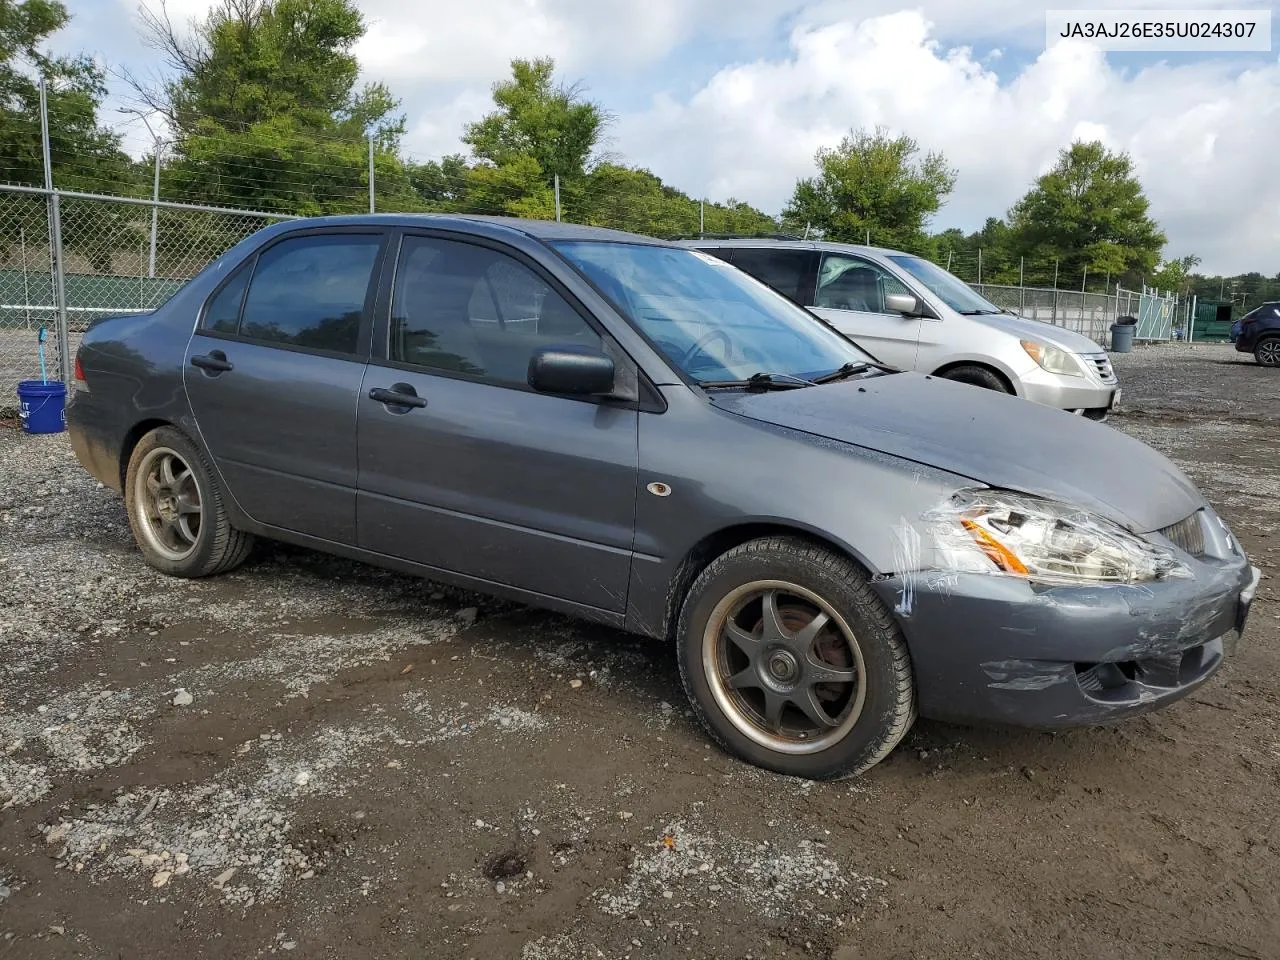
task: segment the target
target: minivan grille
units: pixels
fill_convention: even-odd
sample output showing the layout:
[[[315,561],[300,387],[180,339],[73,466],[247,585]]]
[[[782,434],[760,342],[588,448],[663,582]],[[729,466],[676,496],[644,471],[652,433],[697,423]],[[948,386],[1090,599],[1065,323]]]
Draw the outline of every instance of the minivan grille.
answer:
[[[1166,537],[1178,547],[1190,555],[1199,557],[1205,554],[1205,548],[1204,535],[1199,511],[1178,522],[1160,530],[1159,533]]]
[[[1116,377],[1109,358],[1104,354],[1086,355],[1084,359],[1098,375],[1103,382],[1107,383],[1116,382]]]

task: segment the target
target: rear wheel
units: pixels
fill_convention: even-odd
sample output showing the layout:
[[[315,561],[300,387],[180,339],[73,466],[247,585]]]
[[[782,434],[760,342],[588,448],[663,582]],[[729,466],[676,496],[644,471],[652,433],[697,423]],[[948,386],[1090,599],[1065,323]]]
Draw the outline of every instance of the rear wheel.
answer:
[[[1255,347],[1254,353],[1257,363],[1265,367],[1275,367],[1280,366],[1280,337],[1272,336],[1260,341]]]
[[[966,364],[951,369],[942,374],[944,378],[1004,393],[1011,393],[1010,389],[996,373],[989,369],[978,365]]]
[[[162,426],[141,438],[130,457],[125,483],[125,497],[130,526],[136,542],[149,565],[171,576],[194,578],[225,572],[244,562],[252,548],[253,536],[231,528],[214,475],[196,446],[174,428]]]
[[[870,588],[865,573],[841,555],[797,538],[777,537],[751,541],[720,556],[697,578],[683,606],[678,629],[678,654],[684,686],[704,726],[723,747],[749,762],[785,774],[818,780],[862,773],[885,757],[906,733],[916,715],[909,653],[896,623]]]

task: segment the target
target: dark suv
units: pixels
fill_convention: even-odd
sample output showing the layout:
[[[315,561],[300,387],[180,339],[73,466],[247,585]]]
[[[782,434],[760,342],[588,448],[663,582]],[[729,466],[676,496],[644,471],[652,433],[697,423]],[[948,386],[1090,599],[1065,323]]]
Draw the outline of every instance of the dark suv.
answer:
[[[1274,301],[1262,304],[1233,324],[1231,335],[1237,351],[1252,354],[1260,365],[1268,367],[1280,367],[1280,302]]]

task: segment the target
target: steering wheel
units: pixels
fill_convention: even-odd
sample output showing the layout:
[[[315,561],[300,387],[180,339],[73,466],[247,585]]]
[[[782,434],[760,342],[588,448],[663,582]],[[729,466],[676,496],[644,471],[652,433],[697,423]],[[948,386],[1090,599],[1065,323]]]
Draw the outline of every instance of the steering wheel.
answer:
[[[725,346],[726,360],[732,352],[732,344],[726,332],[722,329],[716,328],[707,333],[693,344],[684,354],[679,362],[679,366],[683,369],[688,369],[696,355],[704,351],[705,347],[715,340],[720,340]]]

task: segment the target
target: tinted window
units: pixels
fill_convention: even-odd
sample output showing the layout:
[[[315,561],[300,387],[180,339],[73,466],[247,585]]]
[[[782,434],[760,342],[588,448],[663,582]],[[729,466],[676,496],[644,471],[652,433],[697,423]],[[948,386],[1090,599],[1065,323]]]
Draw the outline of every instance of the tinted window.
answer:
[[[238,329],[241,305],[250,274],[249,265],[244,265],[222,288],[209,303],[205,313],[204,326],[209,329],[225,333],[235,333]]]
[[[806,305],[810,301],[813,288],[813,266],[815,258],[811,251],[782,249],[733,247],[731,261],[737,267],[755,277],[797,304]]]
[[[823,254],[815,306],[864,312],[885,313],[884,296],[891,293],[910,293],[905,285],[885,269],[870,261],[855,257],[827,253]]]
[[[531,269],[505,254],[479,245],[410,235],[402,244],[393,294],[390,358],[444,371],[472,374],[511,384],[526,384],[530,359],[538,348],[555,345],[601,346],[600,337],[570,305]]]
[[[609,297],[623,314],[693,380],[739,380],[762,371],[810,378],[869,358],[852,343],[779,294],[722,261],[700,251],[648,244],[586,241],[565,241],[552,244],[562,255]]]
[[[250,338],[345,353],[354,353],[368,289],[381,238],[376,235],[315,235],[289,239],[275,244],[259,256],[245,300],[240,335]]]

